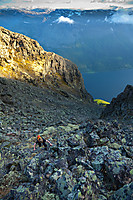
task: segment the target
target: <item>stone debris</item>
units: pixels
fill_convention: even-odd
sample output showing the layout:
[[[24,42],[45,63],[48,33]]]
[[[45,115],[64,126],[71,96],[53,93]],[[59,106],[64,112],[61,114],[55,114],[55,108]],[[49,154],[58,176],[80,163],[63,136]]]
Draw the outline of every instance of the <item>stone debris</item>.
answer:
[[[23,138],[10,139],[10,142],[6,141],[9,136],[7,136],[2,133],[1,152],[0,156],[1,166],[1,183],[0,190],[2,199],[18,199],[18,197],[24,199],[57,199],[61,200],[82,199],[111,199],[126,199],[125,194],[130,200],[132,197],[133,159],[123,150],[127,148],[131,154],[131,143],[126,139],[127,129],[125,133],[120,124],[116,127],[113,122],[107,122],[103,120],[95,120],[93,121],[88,121],[78,124],[70,124],[50,126],[43,131],[42,136],[50,135],[50,142],[54,144],[46,150],[42,147],[38,147],[34,152],[33,147],[35,137],[40,129],[34,135],[28,134],[27,136],[28,130],[23,133]],[[122,132],[122,136],[125,140],[124,144],[119,137],[119,132]],[[131,131],[131,127],[126,127],[129,129],[130,137],[132,137],[133,132]],[[90,136],[92,139],[89,143]],[[102,140],[106,138],[104,143]]]

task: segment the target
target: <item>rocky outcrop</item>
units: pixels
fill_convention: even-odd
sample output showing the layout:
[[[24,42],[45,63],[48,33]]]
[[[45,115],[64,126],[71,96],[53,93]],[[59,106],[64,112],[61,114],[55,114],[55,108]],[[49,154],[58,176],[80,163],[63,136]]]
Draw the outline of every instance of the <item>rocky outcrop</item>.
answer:
[[[101,116],[101,118],[109,119],[110,118],[122,119],[127,120],[131,120],[133,123],[133,86],[131,85],[127,85],[124,91],[117,96],[117,98],[113,98],[110,104],[106,106],[106,107]]]
[[[42,87],[46,86],[51,89],[58,92],[67,97],[72,96],[83,99],[88,101],[92,101],[92,97],[87,92],[84,85],[82,76],[78,69],[76,65],[70,61],[54,53],[44,51],[37,41],[34,40],[21,34],[12,32],[0,26],[0,76],[3,77],[20,80],[31,84],[37,86],[42,86]]]

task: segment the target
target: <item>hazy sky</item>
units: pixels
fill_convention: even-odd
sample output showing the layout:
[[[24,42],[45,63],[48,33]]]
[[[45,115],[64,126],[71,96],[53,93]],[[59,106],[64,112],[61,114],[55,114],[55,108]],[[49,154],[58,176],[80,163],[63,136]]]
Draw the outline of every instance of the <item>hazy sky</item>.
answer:
[[[0,6],[1,8],[4,7],[30,8],[40,7],[47,8],[55,9],[56,8],[63,8],[80,9],[107,9],[113,6],[120,7],[122,7],[127,8],[132,6],[133,5],[133,1],[129,0],[0,0]]]

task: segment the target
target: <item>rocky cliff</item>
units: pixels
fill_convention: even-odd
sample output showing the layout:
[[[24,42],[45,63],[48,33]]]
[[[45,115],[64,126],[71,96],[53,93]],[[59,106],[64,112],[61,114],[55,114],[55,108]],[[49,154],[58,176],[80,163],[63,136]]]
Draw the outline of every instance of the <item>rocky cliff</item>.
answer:
[[[108,118],[113,119],[111,118],[115,119],[119,119],[130,120],[133,124],[133,86],[131,85],[127,85],[123,92],[118,95],[117,98],[113,98],[110,104],[106,106],[106,107],[101,116],[101,118],[110,119]]]
[[[12,32],[0,26],[0,76],[3,77],[19,80],[30,83],[37,86],[42,86],[42,87],[46,86],[58,92],[67,97],[72,96],[83,99],[88,101],[92,101],[92,97],[87,92],[84,86],[83,79],[81,74],[78,69],[76,65],[70,61],[54,53],[44,51],[44,49],[40,46],[38,42],[32,39],[21,34]]]

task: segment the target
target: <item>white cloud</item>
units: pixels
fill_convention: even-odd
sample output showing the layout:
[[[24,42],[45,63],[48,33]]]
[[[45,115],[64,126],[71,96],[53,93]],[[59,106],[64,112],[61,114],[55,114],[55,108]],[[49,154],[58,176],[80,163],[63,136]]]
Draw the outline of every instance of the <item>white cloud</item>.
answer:
[[[128,13],[118,13],[114,14],[111,18],[111,21],[110,22],[114,23],[129,24],[133,24],[133,15],[129,15]]]
[[[60,17],[56,20],[56,22],[61,23],[66,23],[73,24],[74,22],[75,21],[67,17],[62,16]]]

